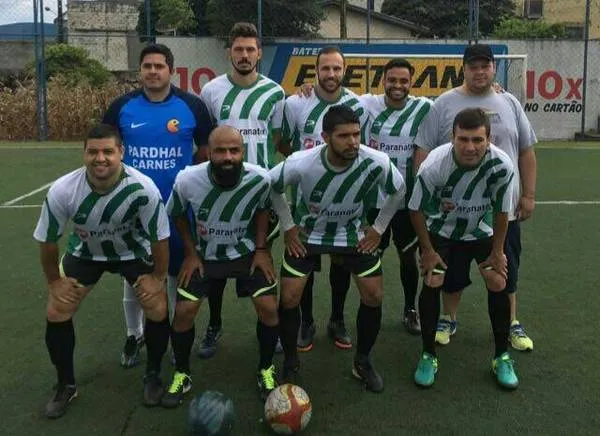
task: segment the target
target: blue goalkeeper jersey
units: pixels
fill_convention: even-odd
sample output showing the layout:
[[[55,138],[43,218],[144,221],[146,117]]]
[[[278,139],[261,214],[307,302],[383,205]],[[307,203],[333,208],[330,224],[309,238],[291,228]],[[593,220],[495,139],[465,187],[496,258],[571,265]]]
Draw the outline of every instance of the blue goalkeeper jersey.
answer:
[[[168,201],[177,173],[193,162],[194,143],[197,147],[205,146],[208,142],[208,135],[212,129],[213,123],[205,104],[197,97],[171,85],[171,91],[167,98],[160,102],[151,102],[145,95],[142,89],[135,90],[118,98],[110,105],[103,119],[103,123],[115,126],[119,129],[125,150],[123,160],[125,164],[132,166],[151,178],[159,189],[164,201]]]

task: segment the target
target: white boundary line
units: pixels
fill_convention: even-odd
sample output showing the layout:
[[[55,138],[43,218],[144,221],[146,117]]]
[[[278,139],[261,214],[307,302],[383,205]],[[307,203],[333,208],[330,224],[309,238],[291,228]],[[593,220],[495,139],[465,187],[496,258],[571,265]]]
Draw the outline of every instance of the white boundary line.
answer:
[[[0,205],[0,209],[17,209],[36,208],[41,208],[42,205],[41,204],[37,205],[33,205],[29,204],[30,205]]]
[[[77,145],[72,146],[66,145],[35,145],[29,146],[7,145],[0,145],[0,150],[29,150],[52,149],[66,149],[81,150],[81,147],[75,146]]]
[[[32,191],[21,196],[17,197],[2,204],[2,206],[11,206],[20,201],[35,194],[44,190],[45,190],[51,186],[54,181],[52,181]]]

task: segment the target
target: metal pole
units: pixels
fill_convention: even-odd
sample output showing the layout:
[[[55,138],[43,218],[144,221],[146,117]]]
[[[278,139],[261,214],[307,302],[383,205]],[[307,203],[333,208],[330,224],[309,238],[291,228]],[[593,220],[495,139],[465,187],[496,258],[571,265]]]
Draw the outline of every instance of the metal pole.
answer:
[[[38,0],[33,0],[34,34],[35,64],[36,86],[36,117],[37,137],[40,141],[42,136],[40,101],[41,103],[41,73],[40,68],[41,62],[39,44],[40,46],[39,35],[39,23]]]
[[[340,39],[346,39],[347,37],[347,30],[346,19],[347,5],[346,0],[341,0],[340,3]]]
[[[468,22],[467,35],[468,43],[470,46],[473,38],[472,32],[473,26],[473,14],[474,0],[468,0]]]
[[[479,35],[479,0],[474,0],[474,20],[473,18],[474,24],[473,34],[474,36],[474,41],[477,45],[478,41]]]
[[[63,43],[65,42],[64,31],[64,24],[63,9],[62,0],[57,0],[57,42],[59,43]]]
[[[367,10],[366,33],[366,38],[367,50],[370,54],[370,31],[372,16],[372,11],[374,4],[374,0],[367,0]],[[366,67],[366,88],[365,86],[366,93],[370,93],[370,58],[367,58]]]
[[[46,141],[48,137],[47,100],[47,79],[45,65],[45,40],[44,17],[44,4],[43,0],[40,0],[40,5],[39,9],[40,17],[40,69],[41,73],[40,75],[41,97],[41,131],[40,140]]]
[[[145,22],[146,20],[146,43],[149,44],[153,43],[153,41],[151,33],[151,5],[150,0],[144,0]]]
[[[261,44],[261,48],[262,46],[262,0],[258,0],[257,3],[257,28],[259,41]],[[262,73],[261,63],[260,60],[257,66],[258,73]]]
[[[585,133],[586,101],[587,77],[587,64],[588,54],[589,34],[590,12],[590,6],[591,0],[587,0],[586,3],[585,21],[584,30],[584,42],[583,65],[583,79],[582,102],[581,131],[582,137]]]

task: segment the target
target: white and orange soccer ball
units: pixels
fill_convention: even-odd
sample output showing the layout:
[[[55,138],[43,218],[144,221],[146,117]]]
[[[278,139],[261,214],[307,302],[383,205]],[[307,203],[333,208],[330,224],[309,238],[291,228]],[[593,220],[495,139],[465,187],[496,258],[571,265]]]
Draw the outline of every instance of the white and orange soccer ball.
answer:
[[[312,408],[311,401],[307,393],[301,387],[290,384],[285,384],[279,386],[272,391],[267,398],[264,406],[265,418],[268,423],[275,433],[288,435],[295,434],[303,430],[309,424],[312,414]]]

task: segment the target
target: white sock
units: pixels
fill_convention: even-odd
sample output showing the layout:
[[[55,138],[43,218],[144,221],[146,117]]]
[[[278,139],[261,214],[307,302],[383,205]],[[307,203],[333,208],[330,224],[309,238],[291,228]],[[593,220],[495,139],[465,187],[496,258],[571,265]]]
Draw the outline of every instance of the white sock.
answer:
[[[177,292],[178,288],[177,281],[177,277],[169,275],[167,277],[167,293],[169,317],[170,322],[172,323],[174,317],[176,301]]]
[[[144,327],[144,313],[142,307],[137,298],[134,288],[128,284],[126,280],[124,280],[123,306],[128,337],[132,335],[138,338],[143,337]]]

